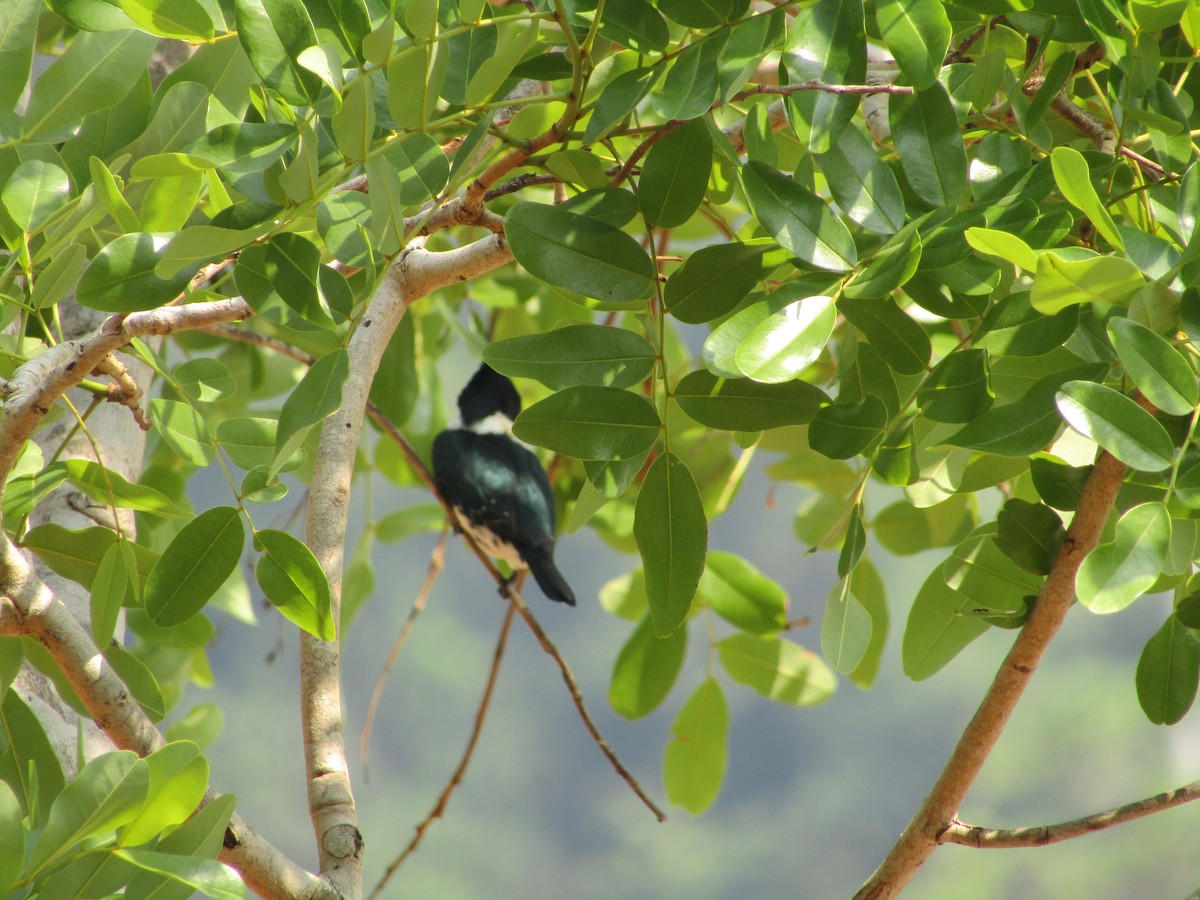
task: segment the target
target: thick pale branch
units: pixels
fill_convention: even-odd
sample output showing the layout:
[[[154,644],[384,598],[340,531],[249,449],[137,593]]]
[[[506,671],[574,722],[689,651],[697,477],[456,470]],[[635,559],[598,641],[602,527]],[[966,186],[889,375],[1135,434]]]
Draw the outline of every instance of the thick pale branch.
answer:
[[[1017,637],[972,720],[968,724],[936,784],[887,857],[855,898],[895,898],[942,839],[952,824],[961,803],[994,746],[1047,647],[1066,617],[1074,596],[1075,576],[1084,558],[1096,546],[1128,467],[1107,453],[1102,453],[1087,481],[1073,519],[1029,617]]]
[[[1088,834],[1200,799],[1200,780],[1172,790],[1093,815],[1056,824],[1008,829],[991,829],[974,826],[955,820],[941,838],[943,843],[952,843],[984,849],[1039,847]]]
[[[4,536],[0,540],[0,632],[7,634],[26,634],[42,642],[102,730],[115,745],[147,756],[166,742],[90,638],[86,629],[37,577],[25,556]],[[260,837],[235,815],[229,824],[220,858],[240,871],[247,885],[264,898],[334,899],[338,896],[329,884],[297,865]],[[210,788],[203,801],[210,802],[219,795]]]

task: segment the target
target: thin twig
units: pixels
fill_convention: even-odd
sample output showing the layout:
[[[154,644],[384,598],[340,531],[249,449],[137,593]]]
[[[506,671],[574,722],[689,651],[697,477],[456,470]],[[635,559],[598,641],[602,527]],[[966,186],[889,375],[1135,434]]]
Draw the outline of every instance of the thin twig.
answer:
[[[1200,780],[1187,785],[1096,814],[1056,824],[1008,829],[991,829],[972,826],[955,819],[940,839],[944,842],[984,849],[1040,847],[1101,830],[1200,799]]]
[[[476,712],[473,727],[463,754],[457,767],[429,813],[415,828],[415,833],[407,847],[390,863],[367,899],[376,898],[396,871],[418,847],[428,829],[434,820],[442,816],[453,792],[462,781],[471,760],[487,716],[514,615],[515,606],[510,604],[504,618],[494,651],[493,658],[483,696]]]
[[[575,677],[564,659],[516,591],[510,591],[507,596],[524,620],[546,653],[556,662],[579,715],[593,740],[604,754],[617,773],[660,822],[665,821],[667,816],[646,793],[638,782],[620,761],[615,752],[598,730],[585,706],[583,697]]]
[[[432,588],[444,567],[444,553],[448,531],[444,529],[432,553],[426,576],[421,588],[377,678],[368,707],[360,739],[360,757],[363,770],[364,782],[369,782],[369,753],[370,741],[377,709],[384,687],[402,648],[412,631],[416,620],[423,611]]]

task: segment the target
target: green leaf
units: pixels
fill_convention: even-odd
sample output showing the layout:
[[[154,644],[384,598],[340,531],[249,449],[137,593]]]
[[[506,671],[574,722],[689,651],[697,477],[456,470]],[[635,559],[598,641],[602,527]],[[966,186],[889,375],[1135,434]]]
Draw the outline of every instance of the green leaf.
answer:
[[[1135,506],[1125,512],[1117,522],[1115,539],[1092,550],[1082,563],[1076,577],[1076,592],[1079,600],[1093,612],[1103,614],[1115,612],[1125,608],[1152,587],[1162,571],[1171,537],[1171,518],[1163,503],[1150,502]]]
[[[964,231],[964,236],[971,247],[981,253],[1003,259],[1027,271],[1034,271],[1037,267],[1038,255],[1020,236],[997,229],[973,227]]]
[[[732,311],[762,277],[764,247],[731,242],[715,244],[701,248],[690,254],[668,279],[664,291],[664,304],[671,315],[680,321],[690,324],[708,322]]]
[[[708,29],[721,24],[732,14],[733,0],[659,0],[658,7],[673,21],[690,28]]]
[[[1200,637],[1194,629],[1185,626],[1174,615],[1170,615],[1156,634],[1151,637],[1144,647],[1138,663],[1135,680],[1139,703],[1151,723],[1170,725],[1180,721],[1192,706],[1200,679]]]
[[[741,181],[754,214],[765,229],[786,249],[803,261],[818,268],[835,271],[848,271],[857,263],[857,253],[853,239],[846,227],[821,199],[780,172],[760,162],[751,160],[741,171]]]
[[[605,7],[598,29],[601,36],[644,54],[660,53],[665,49],[670,37],[666,23],[661,14],[652,6],[640,0],[609,0]]]
[[[871,639],[873,626],[871,615],[851,591],[849,577],[845,576],[828,594],[821,626],[821,643],[822,653],[834,670],[847,674],[854,671],[864,658]]]
[[[44,4],[38,0],[13,0],[0,5],[0,109],[6,112],[15,109],[28,80],[37,32],[38,15],[44,8]]]
[[[484,60],[468,82],[465,92],[466,105],[470,107],[483,105],[500,89],[524,54],[536,39],[539,24],[535,21],[527,24],[512,23],[508,28],[501,28],[498,47],[494,54]]]
[[[871,531],[882,546],[891,553],[902,556],[912,555],[937,547],[957,545],[975,526],[975,519],[966,494],[953,494],[944,502],[928,508],[917,508],[905,500],[895,502],[881,510],[871,521]]]
[[[149,769],[132,751],[120,750],[101,755],[89,762],[55,799],[47,823],[31,849],[26,868],[28,875],[37,875],[87,839],[107,833],[132,820],[142,808],[149,785]]]
[[[203,5],[197,0],[120,0],[120,7],[140,29],[160,37],[194,42],[211,40],[214,35],[213,21]]]
[[[862,0],[819,0],[803,9],[788,29],[787,64],[791,69],[789,81],[801,82],[815,80],[828,84],[860,84],[865,79],[867,58],[865,19]],[[839,95],[822,91],[804,91],[792,95],[788,102],[789,117],[801,140],[812,153],[824,153],[843,131],[859,106],[859,97],[850,95]]]
[[[818,358],[830,338],[836,319],[836,309],[832,298],[823,294],[800,299],[771,314],[753,329],[738,345],[734,358],[738,370],[752,380],[773,384],[793,380]]]
[[[712,167],[713,144],[708,125],[704,119],[697,118],[672,131],[652,146],[646,157],[638,183],[639,203],[649,222],[661,228],[674,228],[686,223],[698,209],[704,197]]]
[[[1009,295],[989,308],[976,334],[975,346],[987,350],[993,355],[1027,357],[1043,355],[1063,345],[1076,329],[1079,319],[1079,307],[1072,304],[1053,316],[1044,315],[1031,307],[1029,291],[1021,291]]]
[[[634,719],[647,715],[659,706],[673,687],[683,663],[687,644],[687,629],[680,629],[665,638],[658,638],[654,633],[651,619],[648,614],[641,621],[622,647],[615,662],[609,689],[609,700],[614,711],[625,718]]]
[[[863,559],[849,576],[850,593],[867,611],[871,619],[871,637],[859,664],[848,676],[859,687],[865,690],[873,685],[877,676],[888,636],[889,616],[886,594],[882,580],[868,559]]]
[[[116,855],[145,871],[164,876],[171,881],[218,900],[235,900],[246,896],[246,888],[238,872],[229,866],[216,860],[163,853],[155,850],[122,848],[114,851]]]
[[[838,402],[822,408],[809,426],[809,442],[812,449],[831,459],[848,459],[860,453],[881,436],[888,419],[887,409],[878,396],[871,394],[854,403]]]
[[[122,606],[131,594],[132,580],[126,564],[126,556],[119,542],[114,542],[105,552],[92,583],[89,606],[90,616],[90,628],[94,643],[99,647],[108,646],[113,638]]]
[[[317,101],[322,89],[321,78],[300,64],[297,59],[302,51],[317,43],[317,36],[302,0],[235,0],[237,34],[242,46],[263,83],[277,91],[289,104],[306,105]]]
[[[237,392],[238,383],[225,364],[218,359],[207,357],[197,357],[178,364],[173,373],[176,385],[183,394],[193,401],[202,402],[216,402],[228,398]]]
[[[915,375],[924,372],[930,358],[931,348],[930,341],[923,328],[890,299],[874,300],[858,300],[843,298],[838,300],[837,308],[855,328],[862,332],[895,372],[905,375]]]
[[[33,287],[31,302],[35,309],[46,309],[60,302],[75,288],[86,261],[86,251],[81,244],[69,244],[62,252],[55,255],[46,266],[38,277]]]
[[[551,285],[596,299],[614,302],[635,300],[646,296],[652,288],[656,275],[653,263],[639,244],[633,238],[607,223],[541,204],[522,202],[515,205],[506,215],[505,232],[517,261],[536,277]]]
[[[287,619],[314,636],[326,641],[335,640],[335,624],[331,616],[331,597],[327,579],[320,565],[307,545],[285,532],[267,529],[255,533],[255,542],[262,550],[256,569],[256,578],[266,597]]]
[[[48,139],[59,129],[77,122],[87,115],[111,108],[127,96],[137,80],[144,72],[156,45],[154,37],[134,31],[116,31],[106,33],[84,32],[76,36],[62,56],[36,79],[22,126],[24,139],[28,141],[46,135]]]
[[[1062,417],[1075,431],[1092,440],[1130,467],[1145,471],[1159,471],[1170,467],[1175,457],[1175,449],[1165,429],[1153,416],[1130,398],[1104,385],[1086,381],[1071,381],[1066,383],[1056,395],[1056,403]]]
[[[25,834],[22,824],[23,817],[20,804],[13,790],[4,782],[0,780],[0,892],[7,894],[19,875],[24,861]]]
[[[918,90],[928,88],[936,81],[952,35],[952,27],[941,0],[877,0],[875,14],[881,37],[893,55],[902,72]]]
[[[686,464],[672,453],[666,452],[659,456],[648,470],[637,498],[633,531],[643,562],[647,595],[655,634],[661,638],[672,634],[686,621],[705,565],[708,530],[703,504],[695,481]]]
[[[989,627],[981,614],[1017,613],[1026,608],[1025,597],[1038,593],[1041,580],[1021,569],[999,550],[992,537],[994,524],[982,527],[958,545],[942,566],[932,571],[918,592],[910,612],[902,643],[903,672],[915,680],[924,680],[939,671],[964,648]]]
[[[997,518],[996,546],[1023,569],[1036,575],[1048,575],[1065,534],[1061,519],[1050,507],[1017,498],[1008,499]]]
[[[324,355],[315,362],[283,404],[276,433],[275,456],[271,466],[272,474],[279,472],[303,442],[308,429],[337,411],[341,403],[343,385],[349,375],[349,357],[345,348],[339,348]]]
[[[286,232],[273,235],[265,244],[255,244],[239,254],[234,271],[235,284],[246,300],[256,311],[264,312],[272,302],[285,304],[309,322],[321,328],[333,327],[332,312],[319,284],[321,253],[317,246],[301,235]]]
[[[385,154],[385,158],[394,165],[400,180],[400,201],[407,206],[417,206],[437,197],[445,187],[449,176],[449,162],[437,141],[427,134],[414,133],[406,140],[392,146]]]
[[[896,95],[889,98],[890,123],[894,141],[906,179],[919,198],[929,207],[955,206],[967,183],[967,159],[962,136],[946,89],[936,80],[927,88],[918,90],[912,95]]]
[[[207,161],[232,177],[258,173],[279,159],[294,146],[298,138],[298,132],[295,126],[283,123],[235,123],[217,126],[189,145],[188,152]]]
[[[1107,323],[1107,332],[1127,372],[1143,395],[1159,409],[1170,415],[1190,415],[1200,399],[1196,377],[1184,357],[1166,340],[1148,328],[1130,319],[1115,316]]]
[[[710,551],[706,558],[706,565],[697,590],[698,595],[706,605],[724,619],[743,631],[764,635],[777,633],[786,625],[787,595],[781,586],[740,556],[722,551]]]
[[[172,450],[185,461],[201,466],[208,465],[213,455],[212,439],[202,416],[190,405],[182,402],[157,398],[150,401],[148,412],[152,424]]]
[[[626,389],[642,382],[652,373],[656,357],[654,347],[639,334],[623,328],[589,324],[577,324],[544,332],[520,336],[490,344],[484,349],[483,359],[497,371],[507,376],[533,378],[554,390],[585,384]]]
[[[915,230],[911,230],[896,240],[890,241],[872,255],[844,285],[843,296],[853,299],[863,299],[880,300],[889,298],[893,291],[907,282],[919,268],[922,246],[920,236]]]
[[[629,459],[644,453],[657,439],[661,425],[653,405],[643,396],[611,387],[579,385],[563,389],[522,411],[514,423],[513,432],[520,439],[579,459]]]
[[[905,207],[903,194],[893,172],[882,160],[869,139],[854,125],[850,123],[824,153],[818,156],[820,167],[827,180],[834,201],[850,220],[870,231],[879,234],[894,234],[905,225]]]
[[[0,201],[18,227],[27,235],[39,231],[46,220],[66,203],[70,195],[70,185],[67,173],[58,166],[39,159],[24,161],[12,172],[0,193]]]
[[[176,504],[159,491],[148,486],[130,483],[117,473],[89,460],[83,459],[71,459],[58,464],[62,466],[71,482],[93,499],[102,503],[149,513],[168,518],[191,518],[195,513]]]
[[[829,402],[828,397],[817,387],[801,380],[795,380],[778,384],[766,384],[742,378],[720,378],[705,369],[688,373],[676,386],[673,395],[680,408],[692,419],[707,427],[735,431],[758,431],[790,425],[804,425],[813,419],[821,405]]]
[[[155,308],[173,300],[184,292],[199,265],[191,265],[179,270],[169,279],[160,278],[154,270],[173,233],[134,232],[120,236],[100,250],[79,279],[75,297],[81,305],[108,312],[128,312]]]
[[[664,787],[668,800],[695,815],[706,809],[716,797],[723,779],[727,753],[728,725],[728,707],[719,683],[710,677],[701,684],[681,709],[672,724],[672,739],[667,743],[664,753],[663,773]]]
[[[1031,296],[1032,308],[1051,316],[1071,305],[1094,302],[1107,306],[1126,305],[1145,284],[1145,280],[1139,269],[1126,259],[1114,256],[1089,256],[1078,259],[1069,259],[1059,252],[1044,252],[1039,256]]]
[[[922,414],[932,421],[950,423],[971,422],[987,411],[995,398],[990,386],[986,350],[967,348],[954,351],[937,365],[918,391],[917,398]]]
[[[583,137],[583,145],[591,145],[599,141],[636,108],[647,95],[663,73],[664,67],[656,65],[624,72],[605,85],[595,103]]]
[[[90,589],[103,558],[109,547],[118,541],[113,530],[97,526],[81,530],[69,530],[52,522],[40,525],[26,532],[21,546],[34,552],[53,571]],[[138,571],[148,571],[159,558],[152,552],[135,544],[125,543],[132,548],[137,560]]]
[[[816,654],[789,641],[776,637],[763,637],[743,633],[724,638],[717,646],[721,664],[734,681],[750,687],[763,696],[778,702],[801,706],[818,704],[830,699],[836,687],[835,676]]]
[[[1051,164],[1056,183],[1065,199],[1088,217],[1096,228],[1112,246],[1121,251],[1125,249],[1124,242],[1116,225],[1102,203],[1090,179],[1090,172],[1087,161],[1079,151],[1067,146],[1054,147],[1051,156]]]
[[[706,113],[715,99],[718,86],[718,60],[728,38],[728,31],[721,30],[688,44],[669,67],[661,87],[656,90],[652,98],[656,110],[666,120],[691,120]]]
[[[146,664],[121,647],[114,644],[104,650],[104,658],[124,684],[128,687],[129,692],[142,708],[146,715],[155,723],[160,722],[166,716],[167,706],[156,678]],[[208,637],[212,637],[212,628],[205,618],[205,631]]]
[[[144,592],[145,609],[152,622],[162,628],[180,624],[199,612],[221,586],[236,567],[244,545],[244,530],[238,510],[232,507],[214,507],[199,515],[176,535],[147,577]]]

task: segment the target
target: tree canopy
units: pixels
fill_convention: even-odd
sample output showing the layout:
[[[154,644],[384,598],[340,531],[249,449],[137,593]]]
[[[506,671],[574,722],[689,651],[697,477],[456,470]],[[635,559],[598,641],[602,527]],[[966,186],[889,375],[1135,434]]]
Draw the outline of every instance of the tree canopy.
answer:
[[[0,7],[0,371],[5,379],[0,438],[4,536],[0,556],[0,684],[8,686],[0,713],[0,888],[20,893],[239,894],[245,885],[266,896],[362,896],[362,845],[342,730],[339,655],[353,650],[355,612],[376,599],[372,552],[452,522],[425,470],[431,443],[453,410],[446,360],[474,356],[517,381],[526,404],[513,433],[545,453],[564,529],[590,528],[630,558],[599,603],[630,626],[614,657],[608,702],[633,720],[682,695],[662,763],[665,800],[696,815],[720,792],[729,730],[727,692],[745,690],[800,707],[827,701],[842,681],[866,690],[877,680],[888,631],[901,630],[903,674],[928,679],[989,628],[1014,629],[1011,649],[932,793],[861,895],[894,896],[939,842],[997,843],[954,816],[1066,614],[1116,614],[1147,594],[1171,594],[1173,607],[1129,674],[1148,720],[1171,725],[1188,714],[1200,676],[1200,449],[1196,448],[1200,178],[1192,129],[1200,7],[1194,0],[818,0],[788,3],[741,0],[9,0]],[[214,680],[206,652],[217,621],[253,621],[252,589],[299,630],[304,747],[321,872],[307,873],[233,815],[201,752],[219,726],[211,709],[178,710],[184,684]],[[795,519],[795,550],[836,553],[839,581],[819,609],[793,610],[785,587],[708,537],[753,466],[811,492]],[[368,507],[365,536],[345,554],[351,486],[375,478],[429,489],[424,501],[390,511]],[[943,550],[915,597],[891,594],[872,556]],[[510,604],[554,658],[598,743],[579,685],[507,575],[478,552]],[[99,727],[77,761],[41,703],[75,711]],[[709,646],[705,678],[678,681],[688,641]],[[219,496],[196,496],[197,476],[224,483]],[[649,808],[657,801],[605,750]],[[800,614],[816,613],[820,628],[798,633]]]

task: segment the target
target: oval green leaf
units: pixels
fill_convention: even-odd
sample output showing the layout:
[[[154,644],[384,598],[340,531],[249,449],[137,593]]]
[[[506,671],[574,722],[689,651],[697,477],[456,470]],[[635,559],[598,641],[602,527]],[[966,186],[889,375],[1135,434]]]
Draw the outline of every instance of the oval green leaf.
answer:
[[[284,616],[305,631],[322,640],[331,641],[336,637],[335,626],[330,609],[330,591],[327,579],[320,565],[307,545],[286,532],[271,530],[256,532],[255,541],[262,551],[255,570],[256,578],[266,597]]]
[[[638,333],[617,327],[589,324],[576,324],[546,332],[520,336],[490,344],[483,352],[484,361],[506,376],[533,378],[554,390],[585,384],[617,388],[628,388],[643,381],[653,370],[656,354],[652,345]]]
[[[708,527],[702,501],[695,481],[686,464],[672,453],[666,451],[652,464],[641,487],[635,507],[634,534],[643,562],[647,595],[655,634],[664,637],[676,631],[687,618],[704,568],[707,548]]]
[[[653,405],[643,396],[616,388],[588,385],[578,385],[564,389],[522,411],[514,423],[513,432],[520,439],[579,459],[628,459],[644,453],[657,439],[660,428],[659,417]]]
[[[670,636],[661,639],[655,636],[650,616],[646,615],[640,622],[621,649],[615,662],[609,689],[609,701],[614,711],[625,718],[636,719],[647,715],[660,705],[673,687],[683,662],[687,644],[687,629],[680,629]]]
[[[199,612],[220,587],[236,567],[244,545],[244,530],[240,514],[234,507],[214,507],[198,516],[176,535],[147,577],[144,589],[144,601],[146,612],[154,624],[165,628],[180,624]]]
[[[1120,359],[1134,383],[1146,398],[1159,409],[1170,415],[1190,415],[1200,398],[1196,377],[1186,360],[1167,340],[1143,325],[1124,317],[1114,317],[1108,322],[1107,330]]]
[[[778,383],[792,380],[817,359],[830,337],[836,320],[836,311],[833,298],[823,295],[816,295],[796,301],[771,315],[755,327],[738,346],[734,360],[739,371],[750,379],[767,383]]]
[[[750,161],[741,171],[741,181],[755,216],[766,230],[786,249],[803,261],[819,268],[834,271],[852,270],[858,260],[854,242],[847,228],[822,200],[779,171],[758,161]]]
[[[684,224],[698,209],[706,191],[712,166],[713,143],[707,122],[701,117],[687,122],[654,144],[647,155],[638,184],[639,203],[648,221],[661,228],[673,228]]]
[[[522,202],[515,205],[506,215],[505,232],[517,261],[536,277],[554,286],[600,300],[615,302],[635,300],[644,297],[651,291],[656,275],[654,265],[638,242],[620,230],[600,221],[542,204]]]
[[[1125,608],[1150,588],[1161,574],[1171,537],[1171,518],[1163,503],[1149,502],[1130,508],[1117,522],[1115,540],[1095,547],[1084,560],[1076,576],[1076,592],[1079,600],[1093,612],[1103,614],[1115,612]]]
[[[766,384],[742,378],[720,378],[707,370],[697,370],[686,375],[674,389],[674,399],[690,418],[707,427],[735,431],[757,431],[786,426],[808,424],[822,405],[829,402],[827,395],[814,385],[798,380],[777,384]]]
[[[1064,384],[1056,396],[1056,404],[1064,420],[1076,431],[1095,442],[1130,467],[1145,471],[1159,471],[1170,467],[1176,453],[1168,433],[1153,416],[1130,398],[1104,385],[1086,381],[1071,381]]]

